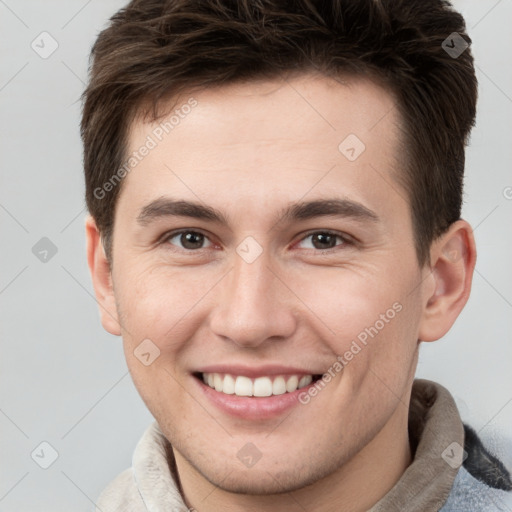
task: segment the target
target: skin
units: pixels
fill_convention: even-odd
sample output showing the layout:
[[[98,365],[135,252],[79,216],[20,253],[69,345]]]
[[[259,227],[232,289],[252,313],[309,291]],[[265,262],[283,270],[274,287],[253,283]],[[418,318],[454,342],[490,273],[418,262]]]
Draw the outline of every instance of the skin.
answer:
[[[363,511],[371,507],[393,487],[411,461],[407,428],[408,406],[420,342],[437,340],[447,332],[468,300],[476,255],[471,227],[461,219],[431,245],[429,265],[418,266],[408,198],[394,177],[399,165],[399,119],[392,96],[379,86],[361,79],[338,82],[320,76],[304,75],[290,79],[225,86],[193,93],[198,105],[125,177],[116,209],[113,242],[113,265],[110,269],[93,218],[86,219],[88,259],[104,329],[123,338],[126,360],[138,391],[172,446],[186,503],[199,511]],[[230,363],[252,366],[273,363],[323,373],[349,348],[353,340],[397,302],[403,307],[318,395],[276,419],[251,421],[224,414],[199,392],[191,372],[205,364]],[[377,221],[325,216],[305,220],[283,221],[278,212],[290,202],[336,197],[356,201],[378,215]],[[230,222],[226,225],[184,217],[164,217],[142,226],[136,220],[144,205],[163,196],[199,202],[222,211]],[[201,249],[187,249],[178,235],[163,241],[165,233],[186,228],[205,234]],[[135,120],[130,130],[129,149],[135,151],[158,124]],[[364,142],[366,150],[351,163],[337,147],[351,132]],[[149,366],[142,365],[133,351],[147,337],[158,346],[161,355]],[[249,235],[262,247],[262,254],[250,264],[238,255],[235,248]],[[235,455],[249,441],[263,454],[255,465],[247,469]],[[357,242],[349,243],[335,237],[322,246],[311,232],[330,230]],[[189,99],[186,95],[175,104],[179,107]]]

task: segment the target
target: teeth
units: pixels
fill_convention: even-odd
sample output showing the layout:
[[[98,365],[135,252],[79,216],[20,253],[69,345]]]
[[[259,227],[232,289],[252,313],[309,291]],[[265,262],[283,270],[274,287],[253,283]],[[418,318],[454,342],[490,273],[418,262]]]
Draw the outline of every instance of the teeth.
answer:
[[[312,382],[312,376],[308,375],[309,376],[303,376],[300,380],[298,386],[299,389],[304,387],[308,385]]]
[[[214,374],[214,387],[216,391],[222,391],[223,389],[223,381],[222,377],[218,374]]]
[[[253,386],[253,392],[254,396],[261,397],[267,397],[273,395],[273,386],[271,380],[267,377],[261,377],[256,379],[255,380]]]
[[[291,392],[295,391],[298,387],[299,380],[297,376],[293,376],[289,378],[286,383],[286,390],[287,392]]]
[[[253,396],[253,385],[252,381],[248,377],[238,376],[235,382],[235,394],[238,396]],[[222,391],[222,389],[215,389],[218,391]],[[219,378],[220,380],[220,375]]]
[[[222,392],[226,394],[234,394],[235,392],[235,382],[234,378],[230,375],[225,375],[223,382],[223,387]]]
[[[278,375],[273,382],[272,387],[272,391],[273,395],[280,395],[286,393],[286,383],[283,377],[279,376]]]
[[[271,377],[259,377],[253,380],[245,376],[233,376],[229,374],[207,373],[202,375],[203,382],[217,391],[227,394],[234,394],[238,396],[246,396],[265,397],[293,392],[310,384],[313,379],[313,375],[308,375],[300,377],[296,375],[288,376],[277,376],[272,379]]]

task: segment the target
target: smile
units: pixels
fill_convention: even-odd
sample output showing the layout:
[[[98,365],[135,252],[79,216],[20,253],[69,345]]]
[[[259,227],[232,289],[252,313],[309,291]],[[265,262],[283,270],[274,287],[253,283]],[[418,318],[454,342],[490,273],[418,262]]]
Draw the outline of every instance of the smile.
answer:
[[[319,379],[322,375],[284,375],[262,376],[252,379],[247,376],[215,373],[201,373],[200,377],[206,385],[218,392],[228,395],[234,395],[242,397],[266,397],[280,395],[293,392],[309,385],[314,381]]]

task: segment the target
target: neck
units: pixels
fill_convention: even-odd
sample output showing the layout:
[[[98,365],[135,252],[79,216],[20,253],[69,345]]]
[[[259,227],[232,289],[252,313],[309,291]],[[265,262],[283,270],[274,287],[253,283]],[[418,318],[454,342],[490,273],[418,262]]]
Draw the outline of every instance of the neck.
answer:
[[[302,512],[306,510],[314,510],[318,512],[341,510],[348,512],[365,512],[383,498],[398,481],[411,462],[411,456],[408,433],[408,409],[401,403],[391,418],[373,439],[348,462],[324,478],[305,488],[284,494],[262,495],[248,495],[234,494],[214,486],[193,468],[178,452],[174,450],[182,491],[188,506],[200,512],[210,512],[221,510],[232,512]],[[410,397],[406,397],[403,402],[408,403]]]

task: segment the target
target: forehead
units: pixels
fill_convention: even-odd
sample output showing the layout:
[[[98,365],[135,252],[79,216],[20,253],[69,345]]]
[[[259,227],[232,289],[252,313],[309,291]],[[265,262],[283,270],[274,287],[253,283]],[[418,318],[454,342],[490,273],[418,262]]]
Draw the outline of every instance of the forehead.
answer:
[[[404,198],[390,176],[398,169],[398,117],[393,98],[387,91],[367,80],[353,78],[338,81],[324,77],[305,75],[286,80],[251,82],[213,88],[182,96],[172,101],[173,108],[165,117],[149,123],[137,118],[130,126],[128,156],[148,147],[127,174],[119,202],[139,205],[169,192],[173,195],[195,200],[211,199],[219,207],[230,205],[243,207],[247,200],[259,198],[259,208],[266,208],[275,203],[297,199],[311,193],[323,194],[335,190],[356,200],[378,203],[389,202],[391,197]]]

